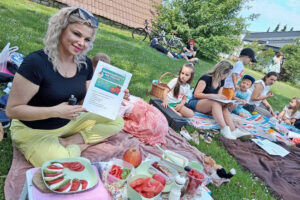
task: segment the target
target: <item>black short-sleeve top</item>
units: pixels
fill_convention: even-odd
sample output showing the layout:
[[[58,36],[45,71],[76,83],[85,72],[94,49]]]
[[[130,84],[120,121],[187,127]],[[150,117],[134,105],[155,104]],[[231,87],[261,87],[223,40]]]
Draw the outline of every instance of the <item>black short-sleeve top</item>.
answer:
[[[204,90],[203,91],[204,94],[218,94],[218,93],[220,89],[220,88],[224,86],[224,80],[222,80],[220,85],[215,89],[214,87],[213,89],[212,82],[212,76],[205,74],[197,81],[197,83],[195,87],[196,88],[200,80],[203,80],[206,84],[206,86]],[[194,91],[193,94],[194,96]]]
[[[39,86],[39,90],[32,98],[28,103],[28,105],[39,107],[49,107],[57,105],[63,102],[67,102],[70,96],[73,95],[80,101],[85,97],[86,91],[86,81],[91,80],[93,74],[93,70],[91,61],[86,57],[87,66],[82,64],[81,69],[77,69],[75,76],[68,78],[62,76],[58,71],[53,69],[53,64],[49,60],[43,49],[30,54],[26,56],[23,62],[17,72],[19,74],[34,84]],[[49,119],[30,121],[20,121],[30,128],[39,129],[56,129],[61,127],[67,124],[71,120],[59,118],[49,118]]]

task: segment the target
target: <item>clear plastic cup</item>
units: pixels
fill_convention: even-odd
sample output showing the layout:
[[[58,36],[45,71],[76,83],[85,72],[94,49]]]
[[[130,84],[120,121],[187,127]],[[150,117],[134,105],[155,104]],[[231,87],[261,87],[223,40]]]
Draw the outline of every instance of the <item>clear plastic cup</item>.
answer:
[[[188,177],[187,184],[185,191],[185,194],[188,194],[193,196],[195,195],[200,196],[198,195],[202,196],[201,195],[202,186],[204,186],[206,185],[206,181],[205,174],[203,179],[198,179],[188,173],[187,174],[187,179]]]

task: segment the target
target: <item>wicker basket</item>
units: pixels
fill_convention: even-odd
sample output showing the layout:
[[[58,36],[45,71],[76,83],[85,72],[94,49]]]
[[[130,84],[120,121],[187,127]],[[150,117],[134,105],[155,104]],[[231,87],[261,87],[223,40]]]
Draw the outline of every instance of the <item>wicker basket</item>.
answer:
[[[164,91],[167,87],[168,88],[167,84],[162,82],[161,81],[163,77],[167,75],[172,75],[175,79],[176,75],[174,75],[174,74],[170,72],[165,72],[167,73],[162,74],[159,79],[158,82],[159,83],[152,83],[152,88],[150,93],[151,95],[161,99],[163,100],[163,97]]]

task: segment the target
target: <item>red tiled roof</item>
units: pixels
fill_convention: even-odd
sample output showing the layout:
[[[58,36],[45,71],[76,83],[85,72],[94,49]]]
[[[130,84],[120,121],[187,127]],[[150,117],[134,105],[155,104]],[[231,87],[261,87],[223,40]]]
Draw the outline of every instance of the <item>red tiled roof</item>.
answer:
[[[146,19],[153,19],[154,17],[150,10],[154,11],[153,4],[161,4],[161,0],[56,0],[56,1],[72,6],[77,6],[87,10],[94,14],[98,15],[127,26],[132,27],[143,27]]]

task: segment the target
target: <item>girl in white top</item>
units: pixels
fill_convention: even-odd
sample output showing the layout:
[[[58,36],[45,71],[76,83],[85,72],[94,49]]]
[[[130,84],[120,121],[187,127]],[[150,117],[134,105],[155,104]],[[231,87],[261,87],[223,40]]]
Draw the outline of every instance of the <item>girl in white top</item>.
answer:
[[[285,106],[282,112],[278,115],[277,120],[278,118],[279,122],[283,121],[284,122],[287,124],[293,125],[297,119],[300,119],[300,98],[295,97],[293,98],[292,98],[289,104],[290,105]]]
[[[256,107],[265,106],[272,116],[275,116],[275,114],[272,108],[272,107],[267,100],[267,98],[272,97],[274,92],[270,91],[270,86],[274,84],[278,77],[278,74],[275,72],[270,72],[261,80],[256,81],[253,85],[248,91],[251,93],[251,97],[249,101],[249,104],[256,105]],[[261,105],[262,103],[263,105],[263,106]]]
[[[194,115],[193,111],[185,106],[184,106],[187,99],[188,94],[190,90],[190,83],[192,82],[194,75],[194,68],[192,64],[186,64],[181,67],[181,68],[178,74],[178,77],[173,79],[168,83],[168,87],[164,92],[163,103],[161,104],[165,107],[169,107],[168,106],[175,111],[178,115],[189,118],[194,116],[192,115]]]

